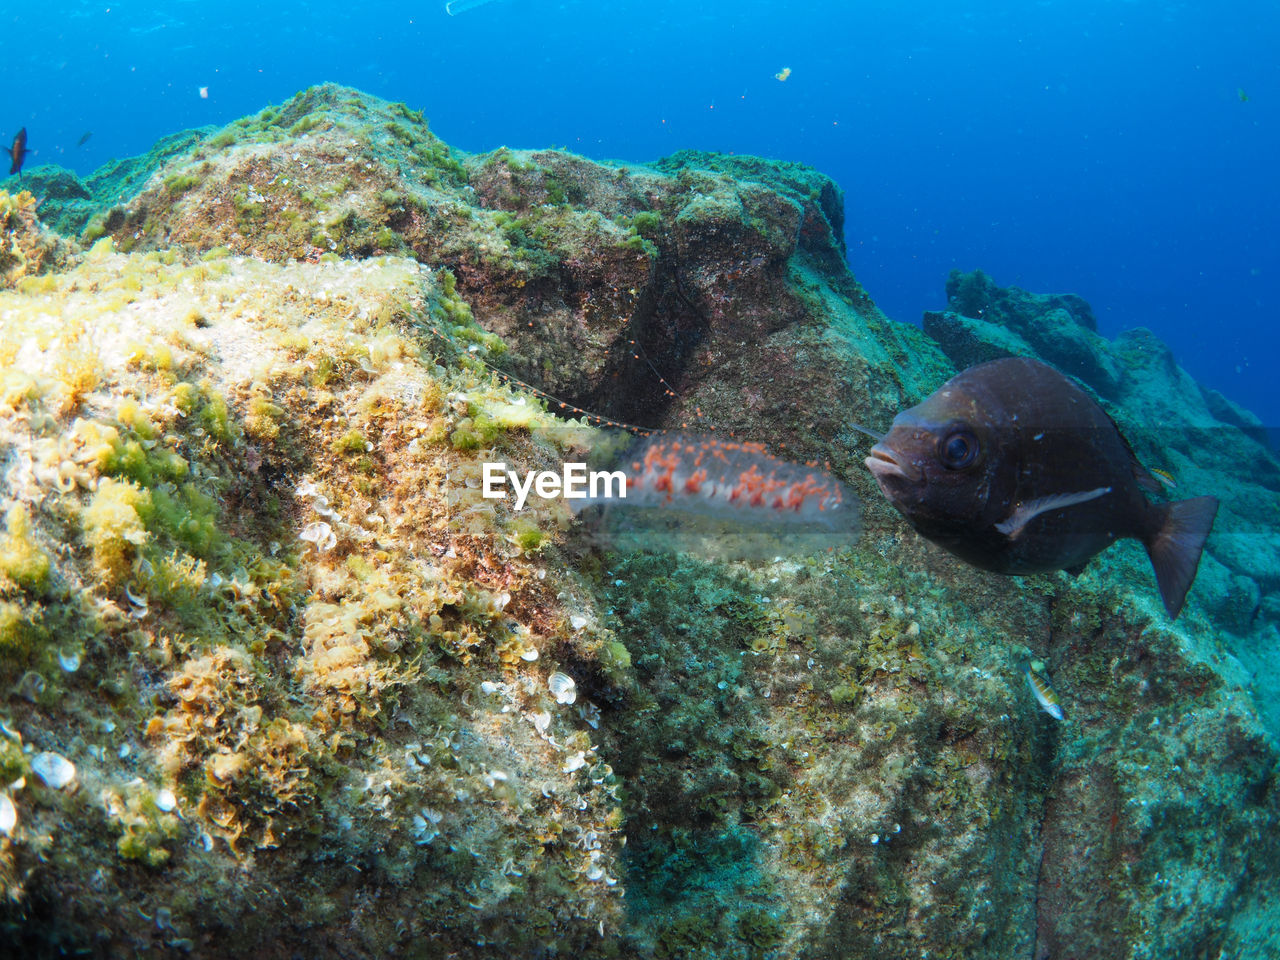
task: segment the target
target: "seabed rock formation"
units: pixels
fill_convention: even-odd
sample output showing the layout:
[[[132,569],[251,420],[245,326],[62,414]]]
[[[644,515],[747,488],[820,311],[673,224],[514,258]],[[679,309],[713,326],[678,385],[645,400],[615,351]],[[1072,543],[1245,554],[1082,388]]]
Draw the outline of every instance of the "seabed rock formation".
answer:
[[[631,168],[544,150],[463,155],[432,136],[419,112],[326,85],[219,130],[186,132],[88,179],[40,166],[5,185],[0,338],[0,953],[226,957],[521,956],[748,958],[1268,957],[1280,952],[1276,677],[1280,676],[1280,470],[1249,414],[1191,380],[1147,331],[1101,339],[1083,300],[1001,289],[979,273],[951,277],[947,308],[919,329],[885,319],[844,266],[841,191],[826,177],[796,164],[690,152]],[[880,427],[969,362],[1010,354],[1037,355],[1086,382],[1122,425],[1145,461],[1177,478],[1179,496],[1216,492],[1224,506],[1182,619],[1165,619],[1141,548],[1121,543],[1081,574],[1009,579],[974,571],[915,537],[873,489],[853,421]],[[751,564],[588,549],[555,502],[514,511],[479,495],[481,461],[548,469],[591,448],[597,432],[548,397],[629,423],[745,435],[795,459],[822,458],[865,498],[868,532],[845,552]],[[1043,660],[1067,711],[1060,724],[1035,706],[1021,668]]]

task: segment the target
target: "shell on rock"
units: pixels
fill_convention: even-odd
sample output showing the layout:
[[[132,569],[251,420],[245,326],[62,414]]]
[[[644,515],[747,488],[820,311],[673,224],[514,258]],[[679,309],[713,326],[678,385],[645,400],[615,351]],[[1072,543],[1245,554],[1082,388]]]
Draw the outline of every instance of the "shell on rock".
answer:
[[[548,686],[557,703],[564,704],[573,704],[577,697],[576,683],[572,678],[562,672],[556,671],[548,679]]]
[[[37,755],[31,762],[32,769],[45,785],[53,789],[60,789],[68,785],[75,779],[76,771],[74,764],[60,755],[49,751],[45,751]]]

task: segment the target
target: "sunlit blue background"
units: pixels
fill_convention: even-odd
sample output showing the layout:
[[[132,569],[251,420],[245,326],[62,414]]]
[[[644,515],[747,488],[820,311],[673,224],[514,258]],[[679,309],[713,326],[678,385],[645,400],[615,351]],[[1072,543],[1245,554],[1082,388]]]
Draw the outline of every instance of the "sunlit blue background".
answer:
[[[947,270],[982,268],[998,281],[1042,292],[1074,291],[1092,301],[1105,334],[1141,324],[1156,330],[1193,374],[1280,425],[1280,391],[1274,385],[1280,342],[1280,6],[1273,2],[1174,3],[1073,0],[959,3],[954,0],[821,0],[809,3],[643,0],[493,0],[451,18],[442,1],[356,4],[130,0],[45,4],[4,1],[0,17],[7,41],[0,63],[1,129],[29,127],[31,163],[61,162],[85,173],[110,157],[143,152],[157,136],[188,126],[226,122],[320,81],[334,80],[424,109],[438,134],[464,150],[561,145],[593,157],[642,161],[685,147],[760,154],[808,162],[835,178],[847,193],[850,266],[882,308],[895,319],[918,322],[922,310],[941,306]]]

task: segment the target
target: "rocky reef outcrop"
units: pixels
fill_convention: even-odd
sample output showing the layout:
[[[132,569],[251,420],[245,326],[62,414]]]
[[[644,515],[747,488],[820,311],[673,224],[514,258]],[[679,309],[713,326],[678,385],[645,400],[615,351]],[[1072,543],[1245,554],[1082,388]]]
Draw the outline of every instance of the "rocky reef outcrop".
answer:
[[[1083,300],[1002,290],[978,274],[951,278],[948,311],[927,317],[924,331],[884,318],[844,265],[839,188],[801,165],[693,152],[625,168],[550,150],[463,154],[437,139],[414,109],[327,85],[220,130],[186,133],[111,171],[118,188],[68,184],[39,210],[79,236],[67,259],[0,292],[0,769],[0,943],[30,954],[246,956],[1035,957],[1264,956],[1278,944],[1270,893],[1278,868],[1274,663],[1277,605],[1270,555],[1278,469],[1247,413],[1194,383],[1150,333],[1103,340]],[[914,536],[873,489],[855,422],[878,428],[969,362],[1012,353],[1042,356],[1097,392],[1145,458],[1187,492],[1222,495],[1225,509],[1184,617],[1166,620],[1139,547],[1113,547],[1078,577],[1001,578],[968,568]],[[844,551],[750,563],[603,550],[574,538],[570,516],[552,500],[522,510],[481,496],[481,463],[549,469],[602,443],[601,419],[751,437],[795,459],[823,459],[866,499],[867,532]],[[1041,660],[1067,711],[1061,724],[1035,706],[1022,670]]]

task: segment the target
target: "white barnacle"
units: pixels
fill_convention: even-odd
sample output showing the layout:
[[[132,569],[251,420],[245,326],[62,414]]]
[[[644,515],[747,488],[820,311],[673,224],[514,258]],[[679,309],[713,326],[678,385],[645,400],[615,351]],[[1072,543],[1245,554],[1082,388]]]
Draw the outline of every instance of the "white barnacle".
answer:
[[[587,625],[588,621],[586,617],[579,614],[575,614],[570,617],[570,624],[573,630],[581,630]]]
[[[0,793],[0,834],[11,835],[17,824],[17,810],[11,799],[7,793]]]
[[[78,651],[73,650],[70,652],[59,651],[58,656],[58,662],[64,672],[73,673],[79,669],[81,661],[80,655]]]
[[[409,743],[404,746],[404,758],[406,767],[410,769],[415,769],[421,766],[425,766],[429,765],[430,761],[429,757],[420,756],[421,745],[417,743]]]
[[[500,689],[500,684],[493,681],[487,680],[481,682],[480,687],[482,692],[487,695],[491,695],[497,693]]]
[[[313,509],[318,515],[337,522],[341,517],[336,511],[332,509],[327,498],[322,495],[317,495],[314,500],[313,505]]]
[[[419,814],[415,814],[412,820],[412,829],[415,845],[428,845],[439,835],[439,831],[435,829],[433,823]]]
[[[585,755],[583,751],[578,752],[566,758],[563,767],[564,772],[569,773],[575,772],[586,765]]]
[[[145,596],[140,597],[133,592],[127,583],[125,589],[126,596],[131,606],[129,613],[130,617],[136,619],[142,619],[146,617],[148,613],[148,603]]]
[[[47,685],[45,678],[39,673],[35,671],[27,671],[20,679],[15,688],[17,694],[32,703],[38,702],[39,698],[43,693]]]
[[[571,704],[575,702],[577,697],[576,683],[572,678],[562,672],[556,671],[548,679],[548,686],[557,703],[564,704]]]
[[[337,539],[329,524],[322,521],[317,521],[309,524],[303,529],[299,535],[300,540],[314,544],[319,552],[326,552],[336,547]]]
[[[536,730],[539,734],[545,734],[550,725],[552,719],[549,712],[540,710],[529,715],[529,718]]]
[[[73,763],[60,755],[49,751],[45,751],[37,755],[31,762],[32,769],[44,784],[53,789],[60,789],[68,785],[75,779],[76,771]]]
[[[490,770],[485,773],[483,777],[483,781],[489,789],[496,789],[499,784],[504,783],[509,779],[508,774],[500,770]]]
[[[176,808],[177,804],[177,800],[173,791],[168,788],[162,788],[156,795],[154,801],[157,808],[163,812],[170,812]]]

